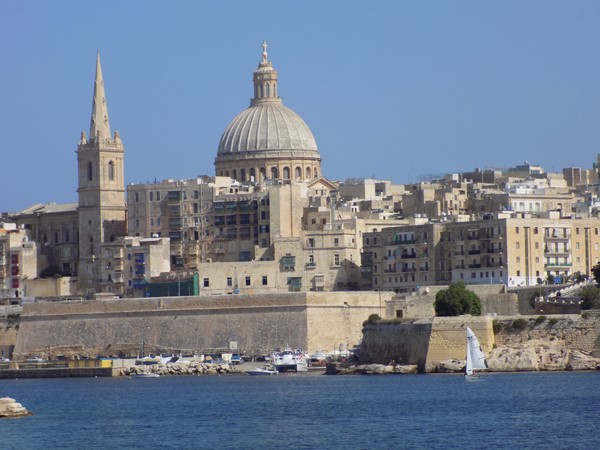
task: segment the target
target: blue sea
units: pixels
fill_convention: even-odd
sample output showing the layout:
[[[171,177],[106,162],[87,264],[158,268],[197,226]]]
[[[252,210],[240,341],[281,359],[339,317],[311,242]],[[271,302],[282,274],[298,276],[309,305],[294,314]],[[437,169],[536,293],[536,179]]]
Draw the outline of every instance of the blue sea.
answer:
[[[279,448],[302,449],[382,449],[395,448],[418,449],[589,449],[600,448],[600,372],[542,373],[485,374],[482,381],[467,382],[462,375],[331,376],[311,374],[282,374],[264,377],[252,377],[243,375],[167,377],[142,379],[118,378],[0,380],[0,397],[9,396],[23,404],[33,415],[25,418],[0,420],[0,449],[7,449],[210,449],[264,449]]]

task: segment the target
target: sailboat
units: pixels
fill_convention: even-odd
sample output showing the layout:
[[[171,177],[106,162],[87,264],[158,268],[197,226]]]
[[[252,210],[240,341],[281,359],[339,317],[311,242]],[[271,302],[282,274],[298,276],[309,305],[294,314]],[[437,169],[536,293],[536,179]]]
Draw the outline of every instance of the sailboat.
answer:
[[[483,352],[476,336],[471,329],[467,326],[467,350],[465,374],[467,380],[474,379],[479,379],[479,377],[476,373],[477,370],[487,369],[487,363]]]

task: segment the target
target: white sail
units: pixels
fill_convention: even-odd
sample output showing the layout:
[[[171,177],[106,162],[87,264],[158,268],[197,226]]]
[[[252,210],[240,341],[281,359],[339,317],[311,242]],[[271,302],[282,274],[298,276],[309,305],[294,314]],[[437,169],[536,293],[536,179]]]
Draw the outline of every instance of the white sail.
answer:
[[[482,369],[487,369],[487,364],[483,352],[476,336],[471,329],[467,327],[467,350],[466,375],[473,375],[475,370]]]

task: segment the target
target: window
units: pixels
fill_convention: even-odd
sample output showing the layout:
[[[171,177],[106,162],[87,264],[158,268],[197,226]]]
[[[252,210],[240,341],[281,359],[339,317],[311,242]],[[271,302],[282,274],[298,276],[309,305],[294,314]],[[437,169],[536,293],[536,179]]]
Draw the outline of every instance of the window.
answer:
[[[517,235],[518,233],[519,235],[519,227],[516,227],[515,231]]]
[[[517,270],[516,273],[517,276],[520,276],[521,275],[520,270]]]
[[[227,281],[227,287],[232,287],[233,285],[233,281],[231,277],[227,277],[226,283]]]
[[[535,244],[535,249],[539,249],[539,244],[537,241]]]
[[[515,248],[518,249],[520,249],[520,243],[518,240],[515,244]]]
[[[153,194],[154,194],[151,190],[149,193],[149,201],[153,201]]]
[[[516,259],[516,263],[520,263],[520,257],[517,257]]]
[[[337,247],[339,246],[339,238],[334,238],[334,246]]]
[[[160,201],[160,193],[158,190],[156,193],[156,201]]]
[[[340,266],[340,255],[338,254],[334,254],[334,265],[338,266],[339,264]]]
[[[267,286],[268,284],[268,277],[266,276],[262,276],[262,284],[263,286]]]
[[[93,168],[91,160],[89,163],[88,161],[87,172],[87,177],[88,181],[92,181],[93,179]]]
[[[283,170],[283,178],[287,180],[288,179],[290,179],[290,168],[288,167],[284,167]]]
[[[112,181],[114,180],[114,162],[112,161],[111,160],[108,164],[108,178],[111,182]]]
[[[245,279],[245,285],[247,286],[251,286],[251,278],[250,276],[246,276]]]
[[[534,227],[534,234],[538,234],[538,227]]]
[[[203,285],[204,287],[208,287],[210,286],[209,279],[210,278],[204,278],[203,281]]]
[[[134,195],[134,200],[135,202],[139,202],[140,200],[139,192],[135,192]]]

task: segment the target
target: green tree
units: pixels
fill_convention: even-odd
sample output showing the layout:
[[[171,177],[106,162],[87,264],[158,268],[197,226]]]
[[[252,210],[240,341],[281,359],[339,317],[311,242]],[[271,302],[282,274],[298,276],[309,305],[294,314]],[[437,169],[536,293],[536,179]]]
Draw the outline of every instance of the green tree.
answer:
[[[436,295],[436,299],[434,303],[435,312],[437,316],[456,316],[466,314],[477,316],[481,314],[481,302],[478,296],[473,292],[467,289],[463,282],[452,283],[447,289],[439,291]]]
[[[600,284],[600,263],[597,263],[592,269],[592,273],[595,280],[597,284]]]
[[[583,301],[581,305],[581,309],[600,309],[600,290],[597,286],[591,285],[587,285],[579,290],[578,294]]]

